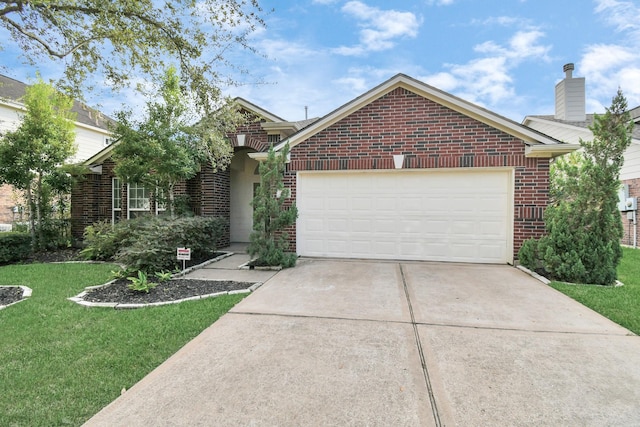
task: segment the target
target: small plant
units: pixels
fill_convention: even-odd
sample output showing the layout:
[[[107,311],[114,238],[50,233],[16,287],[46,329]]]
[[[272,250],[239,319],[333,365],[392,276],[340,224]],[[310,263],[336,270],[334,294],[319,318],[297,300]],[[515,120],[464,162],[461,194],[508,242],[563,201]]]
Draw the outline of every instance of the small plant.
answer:
[[[155,272],[155,275],[160,282],[165,282],[172,278],[172,272],[164,271],[160,271],[162,272]]]
[[[122,279],[126,278],[129,273],[126,269],[122,268],[118,269],[120,270],[114,270],[110,271],[110,277],[115,280]]]
[[[157,283],[151,282],[148,279],[147,275],[142,271],[138,271],[138,277],[131,276],[126,278],[131,282],[128,286],[131,290],[138,292],[144,292],[148,293],[149,291],[157,286]]]

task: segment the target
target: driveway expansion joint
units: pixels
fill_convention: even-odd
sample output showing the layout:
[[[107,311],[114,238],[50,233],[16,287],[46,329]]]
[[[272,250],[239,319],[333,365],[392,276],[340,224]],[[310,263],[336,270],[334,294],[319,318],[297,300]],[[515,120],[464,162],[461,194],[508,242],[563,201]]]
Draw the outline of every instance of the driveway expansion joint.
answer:
[[[426,361],[417,324],[415,318],[407,283],[402,264],[398,264],[398,266],[402,280],[403,287],[406,298],[416,341],[416,344],[422,367],[424,377],[431,405],[435,425],[438,427],[442,426],[438,409]]]

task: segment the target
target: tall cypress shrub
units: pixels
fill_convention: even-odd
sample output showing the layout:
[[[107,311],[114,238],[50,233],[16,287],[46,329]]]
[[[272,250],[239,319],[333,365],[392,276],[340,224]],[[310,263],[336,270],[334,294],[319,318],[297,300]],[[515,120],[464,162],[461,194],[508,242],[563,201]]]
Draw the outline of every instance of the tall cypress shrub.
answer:
[[[538,248],[544,268],[557,280],[580,283],[611,285],[617,279],[616,269],[622,256],[620,241],[623,235],[622,221],[617,207],[620,170],[623,164],[625,150],[630,146],[633,123],[627,110],[627,101],[619,89],[605,115],[594,117],[594,122],[590,129],[595,137],[590,141],[580,141],[582,148],[577,162],[562,161],[553,166],[557,169],[552,176],[552,202],[545,212],[547,235],[540,240]]]
[[[252,203],[254,208],[253,221],[253,230],[250,235],[250,243],[247,250],[250,256],[257,258],[256,263],[261,265],[291,267],[296,263],[296,255],[292,253],[287,253],[289,236],[286,229],[294,224],[297,218],[297,209],[294,202],[290,206],[286,206],[286,200],[289,196],[289,190],[284,187],[283,179],[289,148],[287,144],[279,153],[275,152],[272,145],[269,150],[267,159],[259,164],[260,184]]]

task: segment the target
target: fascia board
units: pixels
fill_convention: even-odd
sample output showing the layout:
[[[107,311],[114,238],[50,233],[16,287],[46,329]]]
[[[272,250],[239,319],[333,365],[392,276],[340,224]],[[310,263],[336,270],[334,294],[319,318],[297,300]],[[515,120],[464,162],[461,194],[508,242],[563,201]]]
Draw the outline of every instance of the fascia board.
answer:
[[[560,144],[552,145],[542,144],[538,144],[525,147],[525,157],[530,158],[552,158],[556,157],[573,152],[581,148],[580,144]]]
[[[548,136],[528,128],[522,125],[442,91],[404,75],[398,75],[334,111],[310,126],[295,134],[278,144],[275,149],[280,151],[288,142],[291,149],[301,142],[332,125],[387,93],[399,87],[409,90],[435,102],[474,119],[503,131],[530,144],[537,144],[554,145],[563,143]]]

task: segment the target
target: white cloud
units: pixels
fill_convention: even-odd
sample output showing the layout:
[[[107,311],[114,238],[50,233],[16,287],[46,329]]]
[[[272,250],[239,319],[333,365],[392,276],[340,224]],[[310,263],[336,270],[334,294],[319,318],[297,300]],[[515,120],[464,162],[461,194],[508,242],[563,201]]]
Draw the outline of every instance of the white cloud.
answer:
[[[469,61],[463,64],[445,64],[444,68],[449,70],[422,77],[425,82],[446,91],[451,92],[469,101],[491,107],[501,104],[513,102],[515,95],[514,83],[510,72],[524,61],[529,60],[538,60],[549,61],[548,53],[552,47],[540,43],[540,39],[544,37],[544,33],[536,28],[528,31],[518,31],[510,38],[506,44],[500,44],[494,41],[486,41],[475,46],[473,50],[484,56]]]
[[[640,37],[640,22],[638,18],[640,15],[640,6],[636,3],[630,1],[608,0],[596,0],[597,5],[594,12],[603,14],[605,19],[610,25],[615,26],[617,31],[627,33],[638,41]]]
[[[640,7],[635,2],[614,0],[597,0],[595,10],[601,17],[621,35],[620,41],[616,43],[604,44],[594,44],[586,46],[583,54],[578,64],[577,70],[585,76],[587,88],[587,108],[600,111],[609,105],[618,88],[621,88],[631,108],[640,104],[640,43],[640,22],[638,18],[640,14]]]
[[[342,46],[333,50],[334,53],[347,56],[361,55],[366,53],[391,49],[395,46],[395,39],[406,37],[415,38],[422,21],[413,13],[393,10],[382,10],[378,8],[369,6],[359,1],[349,1],[343,6],[342,11],[358,20],[361,28],[359,37],[360,43],[354,46]]]

